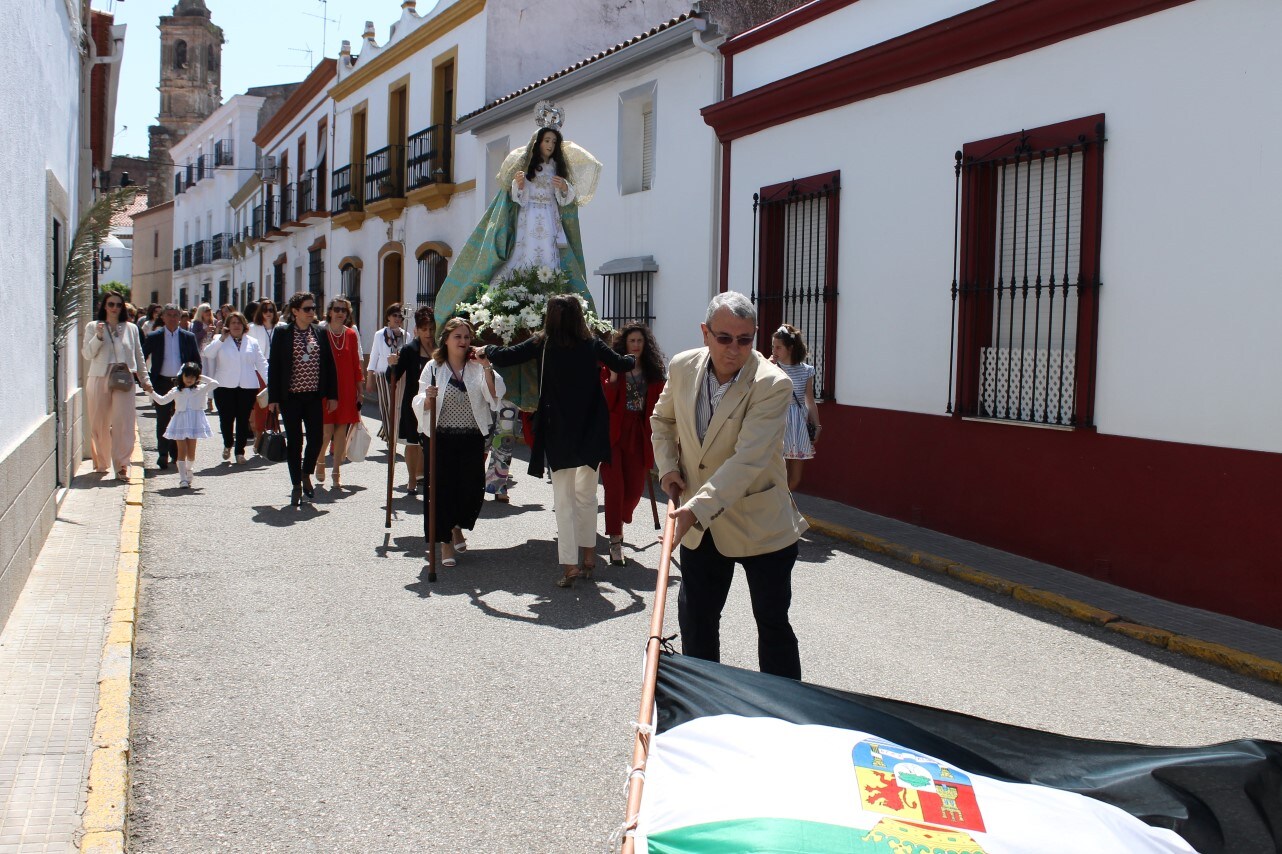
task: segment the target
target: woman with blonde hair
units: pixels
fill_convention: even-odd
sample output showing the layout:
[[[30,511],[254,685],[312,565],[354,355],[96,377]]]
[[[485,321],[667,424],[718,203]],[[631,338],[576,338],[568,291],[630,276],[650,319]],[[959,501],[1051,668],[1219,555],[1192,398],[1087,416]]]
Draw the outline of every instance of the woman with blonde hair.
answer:
[[[485,358],[475,356],[472,347],[474,333],[471,324],[463,318],[453,318],[443,326],[440,345],[419,376],[420,393],[415,397],[415,409],[419,414],[419,426],[425,442],[431,442],[432,421],[426,411],[428,400],[436,400],[435,434],[435,501],[425,508],[425,537],[431,517],[435,519],[435,540],[442,544],[442,567],[456,566],[456,555],[468,547],[462,530],[473,530],[482,506],[485,485],[484,448],[493,414],[506,391],[505,383]]]
[[[359,340],[356,331],[347,325],[352,310],[351,303],[344,297],[335,297],[327,306],[324,333],[328,338],[330,352],[337,382],[337,406],[331,409],[327,406],[323,418],[324,428],[319,459],[316,463],[315,474],[318,482],[324,482],[326,476],[324,458],[326,448],[332,448],[333,460],[332,485],[335,490],[341,488],[341,466],[346,456],[350,428],[360,422],[360,388],[364,380]]]

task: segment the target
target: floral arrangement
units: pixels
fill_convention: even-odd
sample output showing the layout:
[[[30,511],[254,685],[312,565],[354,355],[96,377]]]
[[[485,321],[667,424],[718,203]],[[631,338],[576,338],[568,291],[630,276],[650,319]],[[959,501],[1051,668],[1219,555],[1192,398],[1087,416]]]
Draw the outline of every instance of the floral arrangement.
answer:
[[[480,286],[481,293],[476,301],[458,304],[455,311],[458,315],[467,317],[473,324],[478,335],[488,333],[508,345],[522,332],[532,334],[542,329],[547,301],[553,296],[574,292],[565,270],[544,266],[513,269],[508,276],[488,286]],[[612,326],[599,318],[590,309],[586,298],[579,297],[589,329],[596,333],[612,332]]]

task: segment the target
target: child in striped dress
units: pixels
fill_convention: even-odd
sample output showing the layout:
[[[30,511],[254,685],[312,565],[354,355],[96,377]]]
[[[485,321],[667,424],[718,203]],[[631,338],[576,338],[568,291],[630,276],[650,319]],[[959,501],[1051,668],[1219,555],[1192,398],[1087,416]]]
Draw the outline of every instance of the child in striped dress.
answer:
[[[798,328],[784,323],[772,336],[772,361],[788,375],[793,385],[792,400],[788,408],[784,444],[784,456],[787,468],[789,489],[795,491],[801,483],[804,461],[814,457],[817,438],[820,430],[819,415],[814,395],[815,367],[805,362],[808,352],[803,335]],[[816,435],[813,440],[807,426],[812,424]]]

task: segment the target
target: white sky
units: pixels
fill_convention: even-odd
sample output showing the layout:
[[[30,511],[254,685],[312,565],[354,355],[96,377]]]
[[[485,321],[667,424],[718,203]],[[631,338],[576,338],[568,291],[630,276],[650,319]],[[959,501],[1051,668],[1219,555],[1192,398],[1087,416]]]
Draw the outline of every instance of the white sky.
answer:
[[[400,0],[206,0],[214,23],[224,30],[221,89],[224,101],[250,87],[301,81],[323,55],[336,56],[343,38],[358,44],[366,19],[374,20],[379,41],[385,40],[391,24],[400,18]],[[146,156],[148,152],[148,127],[156,123],[159,101],[159,17],[171,14],[178,0],[92,0],[93,9],[113,13],[117,24],[128,24],[117,106],[114,155]],[[420,0],[419,10],[422,15],[432,9],[433,0]],[[329,21],[324,46],[322,38],[326,10]],[[309,66],[307,49],[312,50]]]

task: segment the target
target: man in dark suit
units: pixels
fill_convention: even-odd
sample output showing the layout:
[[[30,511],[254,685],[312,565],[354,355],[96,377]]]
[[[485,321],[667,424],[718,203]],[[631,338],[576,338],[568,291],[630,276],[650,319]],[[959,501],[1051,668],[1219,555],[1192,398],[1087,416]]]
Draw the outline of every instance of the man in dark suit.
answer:
[[[201,362],[199,348],[194,334],[180,328],[181,310],[176,304],[169,304],[164,307],[161,317],[163,326],[151,332],[141,342],[144,356],[150,360],[149,376],[157,394],[165,394],[172,388],[174,379],[186,362]],[[171,441],[165,438],[164,434],[174,413],[174,402],[163,405],[153,404],[156,414],[158,460],[157,464],[160,469],[166,469],[171,458],[176,459],[176,452]]]

